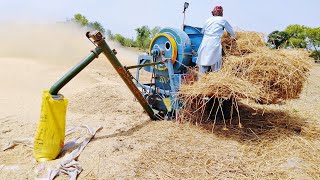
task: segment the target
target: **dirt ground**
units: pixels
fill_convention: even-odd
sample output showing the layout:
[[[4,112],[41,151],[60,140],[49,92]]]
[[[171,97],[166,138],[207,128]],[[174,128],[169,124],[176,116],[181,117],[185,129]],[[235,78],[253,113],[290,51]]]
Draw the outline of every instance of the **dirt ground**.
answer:
[[[67,127],[86,125],[93,127],[103,126],[103,128],[88,145],[78,159],[83,169],[78,179],[320,179],[320,120],[320,83],[320,65],[313,64],[309,81],[299,99],[291,101],[284,105],[270,106],[257,106],[255,110],[243,106],[241,113],[244,129],[239,129],[230,125],[228,131],[223,131],[220,126],[212,130],[187,124],[180,124],[170,121],[150,121],[139,104],[105,58],[101,56],[61,91],[69,100],[67,116]],[[10,25],[4,30],[0,30],[1,43],[0,58],[0,80],[1,84],[0,105],[0,144],[2,148],[9,140],[21,138],[33,137],[37,127],[40,113],[41,91],[48,88],[74,64],[79,61],[94,47],[85,38],[83,29],[61,25],[36,25],[31,27],[26,25]],[[32,147],[19,145],[4,152],[0,151],[0,179],[34,179],[35,175],[34,171],[39,164],[34,160]],[[132,64],[136,62],[138,53],[121,47],[111,42],[110,46],[117,48],[119,59],[125,64]],[[18,29],[24,33],[16,36],[6,37],[2,31],[9,31],[13,29]],[[56,179],[67,179],[67,176],[61,176]],[[59,159],[50,163],[57,164]],[[67,137],[66,142],[71,138]]]

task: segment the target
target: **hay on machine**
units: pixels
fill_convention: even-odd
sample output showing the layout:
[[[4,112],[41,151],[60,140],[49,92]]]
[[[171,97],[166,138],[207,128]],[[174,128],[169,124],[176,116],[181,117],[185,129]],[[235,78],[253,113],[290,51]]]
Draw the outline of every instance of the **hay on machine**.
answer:
[[[242,56],[257,51],[257,49],[261,47],[265,47],[265,43],[263,39],[264,35],[261,33],[256,32],[252,32],[241,31],[236,33],[237,40],[230,38],[230,36],[225,32],[222,37],[222,43],[223,51],[226,56],[234,55],[235,56]]]
[[[288,49],[274,50],[265,46],[262,34],[254,32],[237,32],[237,40],[231,39],[225,33],[222,39],[222,43],[224,50],[223,65],[220,71],[207,74],[197,82],[184,84],[181,89],[180,96],[184,103],[183,108],[179,111],[178,120],[183,122],[202,123],[213,123],[214,126],[218,118],[224,120],[224,128],[226,128],[226,119],[229,119],[231,124],[233,115],[237,115],[239,127],[241,127],[239,109],[239,102],[244,100],[261,104],[281,104],[288,100],[294,99],[298,98],[309,75],[310,67],[308,53],[300,49]]]

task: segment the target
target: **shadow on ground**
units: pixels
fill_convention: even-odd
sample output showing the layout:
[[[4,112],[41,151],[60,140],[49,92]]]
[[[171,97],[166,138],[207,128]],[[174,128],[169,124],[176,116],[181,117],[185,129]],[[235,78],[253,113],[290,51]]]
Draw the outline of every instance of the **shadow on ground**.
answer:
[[[222,120],[218,120],[213,128],[213,120],[207,123],[199,125],[200,126],[216,135],[229,138],[236,140],[240,142],[247,141],[258,141],[267,139],[270,141],[290,136],[297,136],[295,135],[303,136],[311,138],[317,138],[320,133],[320,129],[310,124],[307,119],[294,114],[279,110],[253,109],[246,105],[242,104],[238,106],[239,108],[240,119],[241,125],[239,125],[239,116],[237,115],[232,118],[232,120],[226,120],[225,122]]]

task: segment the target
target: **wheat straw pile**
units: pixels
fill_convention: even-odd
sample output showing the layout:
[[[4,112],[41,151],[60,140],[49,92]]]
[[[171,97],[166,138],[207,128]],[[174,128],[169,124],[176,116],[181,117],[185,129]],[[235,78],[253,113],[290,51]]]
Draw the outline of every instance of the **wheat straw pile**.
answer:
[[[288,100],[298,98],[309,75],[310,65],[308,59],[308,54],[303,50],[271,50],[267,48],[258,48],[255,52],[242,57],[232,56],[226,57],[224,67],[222,73],[230,73],[230,72],[238,78],[249,81],[252,84],[260,87],[260,99],[262,103],[273,104],[281,103],[285,100]]]
[[[273,50],[266,47],[261,34],[253,32],[237,32],[237,39],[236,41],[224,35],[222,41],[225,54],[222,68],[219,72],[215,72],[204,75],[199,81],[192,83],[187,83],[183,85],[180,92],[180,96],[186,104],[179,113],[181,121],[203,122],[203,116],[207,117],[208,111],[205,103],[202,99],[208,98],[220,102],[229,99],[236,103],[231,103],[237,108],[237,102],[241,100],[251,100],[255,102],[266,104],[279,104],[283,103],[287,100],[298,98],[309,75],[310,65],[310,61],[307,52],[303,50],[291,49]],[[218,110],[224,108],[220,106]]]
[[[224,54],[228,56],[231,55],[240,56],[257,51],[257,49],[261,47],[265,47],[265,44],[263,40],[264,35],[262,33],[254,32],[236,32],[236,37],[237,40],[234,39],[229,37],[228,33],[224,33],[222,39],[222,43]]]

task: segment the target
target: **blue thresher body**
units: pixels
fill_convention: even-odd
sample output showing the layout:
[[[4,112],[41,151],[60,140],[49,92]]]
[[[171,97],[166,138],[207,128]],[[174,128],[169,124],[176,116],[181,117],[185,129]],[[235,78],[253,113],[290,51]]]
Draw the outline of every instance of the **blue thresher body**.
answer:
[[[194,67],[197,57],[197,52],[203,38],[203,34],[201,32],[201,28],[185,25],[183,30],[174,28],[165,28],[161,29],[151,42],[147,55],[140,55],[138,58],[138,65],[147,65],[151,63],[164,62],[154,66],[147,66],[143,67],[144,70],[152,74],[151,82],[144,84],[139,83],[140,73],[141,68],[137,68],[136,79],[137,81],[136,86],[141,89],[143,95],[151,107],[161,115],[171,117],[182,103],[177,101],[177,92],[180,90],[182,82],[188,77],[187,67]]]

